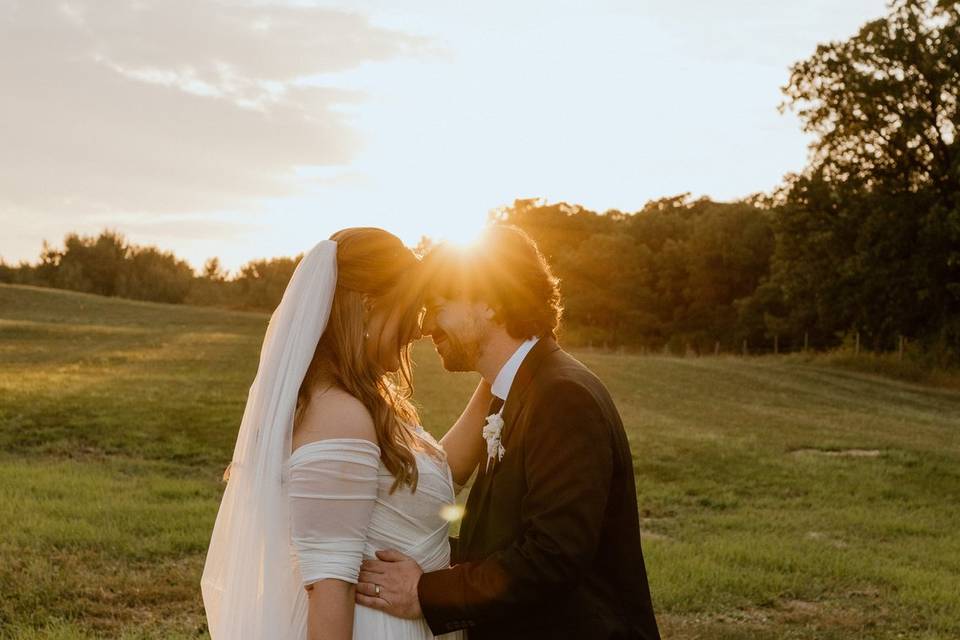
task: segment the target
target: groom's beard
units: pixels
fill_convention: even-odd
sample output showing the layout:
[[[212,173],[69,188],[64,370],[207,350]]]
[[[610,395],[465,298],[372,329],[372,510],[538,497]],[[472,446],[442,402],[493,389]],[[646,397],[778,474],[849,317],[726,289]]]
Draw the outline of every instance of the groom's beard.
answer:
[[[450,333],[445,333],[443,341],[447,342],[442,350],[438,346],[438,351],[445,369],[452,372],[463,372],[475,370],[476,365],[481,353],[480,341],[476,339],[469,341],[461,341]]]

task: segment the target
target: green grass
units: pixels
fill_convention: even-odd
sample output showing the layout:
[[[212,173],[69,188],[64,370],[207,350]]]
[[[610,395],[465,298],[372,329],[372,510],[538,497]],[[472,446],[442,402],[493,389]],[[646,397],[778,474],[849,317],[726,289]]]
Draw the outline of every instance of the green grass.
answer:
[[[633,448],[648,571],[665,638],[710,639],[956,638],[960,629],[960,393],[845,369],[813,358],[669,358],[577,352],[608,384],[624,417]],[[116,300],[54,290],[0,285],[0,513],[6,521],[0,539],[0,638],[194,638],[206,635],[198,582],[222,487],[219,478],[230,457],[266,321],[264,315]],[[417,345],[416,396],[426,426],[438,436],[461,409],[477,378],[443,372],[429,344]],[[872,450],[868,456],[821,455],[850,449]]]
[[[960,391],[960,368],[945,366],[943,361],[947,359],[943,354],[937,355],[921,351],[911,344],[901,358],[894,352],[865,352],[856,355],[850,347],[844,347],[828,353],[793,353],[789,360],[804,363],[826,364],[838,368],[921,384]]]

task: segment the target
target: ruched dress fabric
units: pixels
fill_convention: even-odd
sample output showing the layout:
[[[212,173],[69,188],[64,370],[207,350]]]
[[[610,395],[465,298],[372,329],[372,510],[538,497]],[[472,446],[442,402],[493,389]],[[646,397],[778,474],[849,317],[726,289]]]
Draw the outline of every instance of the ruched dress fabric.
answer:
[[[288,464],[288,475],[291,522],[291,549],[304,586],[329,577],[356,584],[363,557],[374,559],[377,550],[395,549],[415,559],[425,572],[446,568],[450,561],[448,523],[441,515],[443,507],[454,503],[454,491],[449,466],[434,453],[419,451],[415,454],[419,475],[417,491],[402,487],[390,494],[394,479],[381,461],[379,447],[368,440],[340,438],[317,441],[301,446],[291,455]],[[425,640],[435,638],[424,619],[401,619],[358,604],[355,609],[353,637],[357,639]],[[438,450],[436,442],[419,426],[416,431],[427,450]],[[445,640],[460,640],[464,637],[460,631],[439,636]]]

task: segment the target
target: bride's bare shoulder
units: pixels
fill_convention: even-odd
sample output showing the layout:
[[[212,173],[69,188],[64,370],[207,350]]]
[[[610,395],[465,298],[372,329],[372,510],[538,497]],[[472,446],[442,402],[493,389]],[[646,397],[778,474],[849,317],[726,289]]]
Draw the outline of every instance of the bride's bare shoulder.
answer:
[[[293,449],[314,441],[338,438],[362,439],[377,443],[376,432],[373,419],[369,411],[362,402],[342,389],[332,388],[313,394],[299,424],[293,434]]]

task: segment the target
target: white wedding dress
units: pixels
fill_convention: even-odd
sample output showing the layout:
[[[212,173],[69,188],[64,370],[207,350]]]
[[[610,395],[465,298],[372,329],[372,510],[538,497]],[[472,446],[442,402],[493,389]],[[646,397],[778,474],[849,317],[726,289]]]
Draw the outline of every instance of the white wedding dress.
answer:
[[[415,558],[425,571],[447,567],[450,559],[447,524],[440,515],[442,507],[453,503],[454,495],[448,465],[425,451],[415,454],[421,480],[415,493],[402,488],[390,494],[393,478],[379,460],[379,448],[370,441],[341,439],[321,441],[300,447],[291,454],[292,426],[299,388],[327,324],[337,283],[337,244],[333,241],[321,241],[300,260],[268,325],[261,351],[257,374],[249,392],[230,468],[229,478],[216,519],[201,580],[202,593],[211,640],[305,640],[309,602],[303,585],[327,576],[356,583],[361,557],[373,558],[375,551],[391,547]],[[404,620],[358,605],[355,610],[354,638],[366,640],[422,640],[434,638],[424,620]],[[416,430],[426,445],[438,446],[422,429]]]
[[[443,508],[454,502],[454,490],[449,466],[437,456],[438,444],[419,426],[416,433],[423,440],[424,450],[415,453],[419,476],[416,492],[403,487],[389,493],[395,479],[381,462],[379,447],[368,440],[343,438],[317,441],[299,447],[290,457],[287,464],[287,477],[291,522],[291,549],[304,586],[327,577],[356,584],[362,558],[374,558],[377,550],[395,549],[413,558],[425,572],[449,567],[448,523],[441,515]],[[408,621],[358,604],[355,609],[353,637],[358,639],[425,640],[435,638],[423,618]],[[451,640],[463,638],[460,631],[441,636]],[[305,619],[304,628],[295,633],[296,637],[306,638]]]

